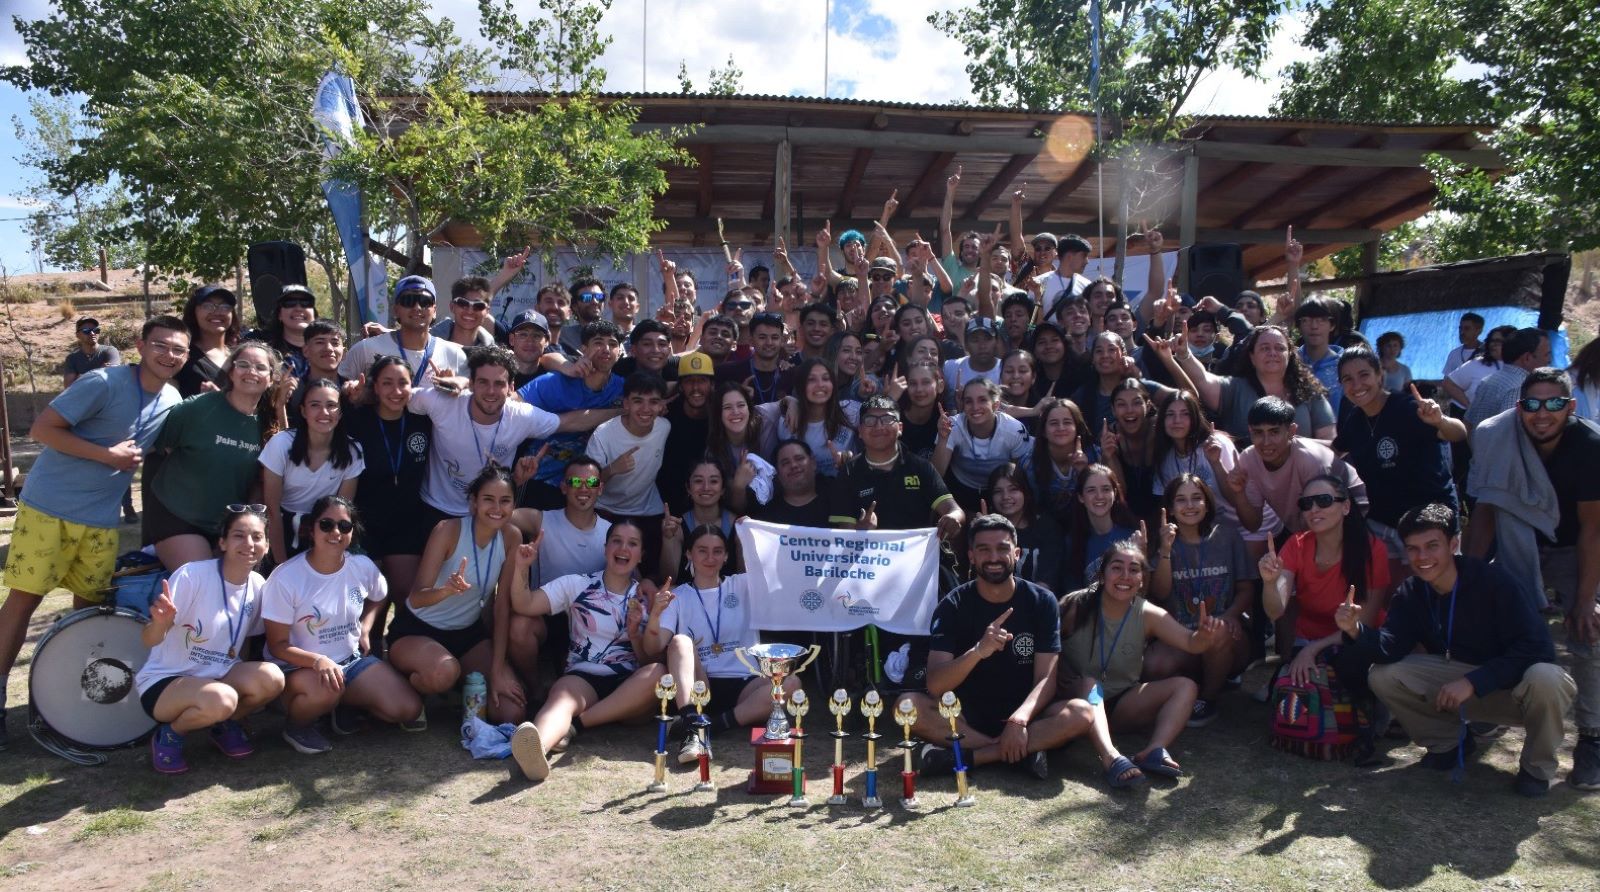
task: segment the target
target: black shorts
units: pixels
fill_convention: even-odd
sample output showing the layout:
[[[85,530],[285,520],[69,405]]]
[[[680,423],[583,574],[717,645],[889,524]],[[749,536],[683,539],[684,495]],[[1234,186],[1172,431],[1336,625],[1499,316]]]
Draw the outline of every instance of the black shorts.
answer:
[[[443,515],[425,504],[422,510],[398,514],[375,512],[362,514],[363,533],[360,542],[363,552],[375,561],[391,556],[421,555],[434,526]]]
[[[632,674],[600,674],[580,672],[570,672],[565,675],[579,679],[590,685],[595,691],[597,695],[597,702],[611,696]]]
[[[141,540],[143,545],[151,545],[178,535],[197,535],[214,544],[218,537],[216,533],[193,525],[172,513],[153,493],[147,493],[141,518]]]
[[[999,737],[1004,728],[1006,722],[1020,702],[1007,703],[993,698],[972,696],[974,697],[961,697],[962,719],[972,730],[992,738]]]
[[[180,675],[174,675],[161,678],[149,687],[140,697],[140,703],[146,713],[153,719],[159,720],[155,715],[154,710],[162,694],[170,684],[186,676]]]
[[[489,634],[481,622],[476,622],[464,628],[451,630],[439,629],[417,618],[401,602],[396,604],[396,613],[387,630],[386,639],[391,647],[402,638],[413,636],[425,637],[438,643],[458,660],[479,643],[490,640]]]
[[[708,713],[716,713],[734,709],[746,686],[757,677],[753,676],[735,677],[708,677],[708,687],[711,697],[706,709]]]

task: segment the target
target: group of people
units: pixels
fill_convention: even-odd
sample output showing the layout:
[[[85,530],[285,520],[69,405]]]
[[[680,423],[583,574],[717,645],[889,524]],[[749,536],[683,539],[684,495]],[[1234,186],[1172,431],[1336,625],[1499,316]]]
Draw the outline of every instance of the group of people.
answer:
[[[640,318],[638,289],[588,278],[541,287],[536,307],[501,324],[488,312],[497,292],[521,272],[529,252],[508,257],[497,276],[453,282],[445,321],[431,280],[408,275],[393,286],[394,329],[370,325],[355,344],[317,315],[313,294],[291,285],[258,331],[244,332],[239,297],[222,285],[196,289],[179,316],[148,319],[134,343],[138,364],[83,368],[31,429],[45,448],[23,488],[0,608],[0,670],[9,671],[42,595],[66,587],[79,607],[104,602],[117,556],[118,511],[140,473],[143,541],[169,574],[151,607],[137,691],[154,722],[151,763],[164,774],[186,771],[185,735],[202,730],[231,758],[253,751],[241,718],[276,704],[287,744],[310,755],[371,721],[424,730],[429,701],[482,673],[490,721],[518,724],[512,755],[537,780],[585,729],[648,714],[660,675],[708,681],[712,735],[762,720],[768,689],[735,658],[736,648],[794,632],[755,629],[736,525],[745,517],[805,527],[937,531],[945,557],[930,630],[905,642],[913,697],[958,693],[973,764],[1007,763],[1043,777],[1046,751],[1088,737],[1113,789],[1184,773],[1171,750],[1182,730],[1210,724],[1245,669],[1274,651],[1280,666],[1270,689],[1315,687],[1357,716],[1335,755],[1369,763],[1391,724],[1427,750],[1425,764],[1451,768],[1504,724],[1527,729],[1516,791],[1542,795],[1556,777],[1568,706],[1576,704],[1572,787],[1600,790],[1600,487],[1581,468],[1600,459],[1600,429],[1577,416],[1572,377],[1549,366],[1549,336],[1535,329],[1489,332],[1463,318],[1461,359],[1444,377],[1450,411],[1425,396],[1381,337],[1379,352],[1353,342],[1343,303],[1289,292],[1272,313],[1253,291],[1229,303],[1177,294],[1155,262],[1142,296],[1082,275],[1091,247],[1075,236],[942,233],[941,256],[920,239],[896,247],[880,220],[871,231],[819,236],[819,257],[844,260],[805,280],[779,248],[775,271],[729,263],[731,286],[715,311],[699,312],[694,279],[660,257],[666,292],[655,318]],[[683,762],[701,755],[686,683],[678,686]],[[1545,613],[1565,612],[1571,674],[1558,665]],[[952,754],[931,742],[920,756],[924,774],[949,772]],[[930,742],[946,736],[930,698],[917,729]],[[1112,735],[1144,729],[1144,746],[1124,755]],[[91,348],[98,322],[78,323]]]

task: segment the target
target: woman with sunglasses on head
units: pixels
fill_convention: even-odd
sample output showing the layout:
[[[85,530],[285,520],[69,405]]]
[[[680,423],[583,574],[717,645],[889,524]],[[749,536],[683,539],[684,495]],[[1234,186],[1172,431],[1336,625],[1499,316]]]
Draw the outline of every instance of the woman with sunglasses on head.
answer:
[[[492,617],[484,611],[497,591],[509,591],[518,568],[506,557],[522,544],[520,532],[510,522],[516,501],[510,472],[490,462],[468,486],[469,516],[439,521],[430,534],[410,594],[398,608],[388,631],[389,661],[420,695],[438,694],[452,689],[467,672],[481,672],[489,685],[488,713],[491,723],[519,722],[525,713],[525,686],[534,679],[521,677],[513,663],[522,665],[524,676],[537,657],[537,639],[543,636],[543,619],[516,617],[525,630],[512,629],[507,597],[495,598]],[[497,648],[498,640],[518,640],[517,653]],[[506,627],[505,637],[490,634],[493,622]],[[408,730],[419,730],[427,725],[421,715]]]
[[[1164,678],[1184,674],[1201,685],[1188,726],[1196,728],[1208,724],[1217,716],[1217,700],[1229,677],[1243,673],[1252,655],[1245,636],[1247,617],[1254,603],[1258,571],[1236,526],[1222,522],[1214,492],[1199,476],[1185,472],[1171,479],[1166,486],[1162,521],[1158,527],[1160,542],[1149,586],[1151,599],[1162,603],[1177,621],[1191,630],[1199,626],[1201,607],[1210,616],[1223,622],[1227,630],[1206,651],[1196,654],[1157,641],[1146,654],[1145,678]]]
[[[221,556],[183,564],[162,585],[161,594],[150,604],[150,621],[144,626],[140,639],[151,651],[134,679],[145,711],[158,723],[150,742],[153,769],[164,774],[178,774],[189,770],[183,754],[185,734],[209,728],[212,742],[226,755],[237,760],[255,752],[240,719],[264,707],[281,693],[286,683],[282,671],[271,663],[240,660],[247,637],[261,633],[262,577],[253,570],[268,550],[266,506],[230,503],[220,514],[218,546]]]
[[[1296,683],[1308,683],[1317,664],[1333,667],[1337,690],[1348,692],[1358,705],[1369,708],[1376,704],[1365,681],[1372,659],[1365,651],[1344,641],[1333,615],[1350,596],[1361,606],[1362,621],[1372,628],[1381,627],[1392,586],[1386,547],[1381,539],[1369,532],[1358,503],[1352,498],[1343,480],[1330,475],[1320,475],[1305,482],[1298,504],[1307,529],[1291,535],[1282,548],[1265,554],[1257,564],[1263,587],[1262,605],[1266,616],[1275,621],[1289,613],[1293,618],[1294,647],[1292,660],[1278,671],[1288,672]]]
[[[630,519],[613,522],[607,533],[605,568],[597,573],[559,577],[530,592],[526,577],[536,554],[529,546],[517,549],[509,602],[516,615],[542,622],[545,615],[569,612],[569,639],[564,673],[556,682],[534,720],[520,724],[511,742],[513,757],[528,779],[543,780],[550,773],[549,754],[565,750],[583,729],[647,716],[656,704],[653,688],[667,669],[662,661],[671,632],[661,622],[673,598],[670,578],[651,596],[641,591],[636,573],[642,552],[642,528]]]
[[[428,416],[407,412],[412,382],[412,368],[397,355],[381,356],[364,372],[368,402],[353,408],[344,417],[349,439],[362,450],[363,468],[357,480],[355,502],[363,521],[362,550],[379,565],[386,579],[390,603],[405,599],[412,589],[419,561],[432,530],[415,520],[422,515],[424,504],[419,491],[428,473],[428,457],[432,440],[432,421]],[[374,619],[371,640],[381,649],[388,618],[387,602]]]
[[[1038,510],[1027,472],[1017,462],[1006,462],[995,468],[988,478],[980,505],[981,514],[997,513],[1011,522],[1017,533],[1015,575],[1040,585],[1058,595],[1065,592],[1062,570],[1061,546],[1066,539],[1062,529],[1049,514]]]
[[[1026,463],[1033,492],[1037,494],[1039,511],[1050,514],[1063,529],[1069,525],[1073,509],[1078,503],[1076,497],[1079,472],[1098,458],[1098,449],[1076,404],[1067,399],[1047,395],[1036,405],[1038,431]]]
[[[143,537],[168,569],[211,557],[219,532],[215,521],[226,505],[246,500],[255,488],[259,473],[257,461],[272,418],[270,391],[279,370],[279,356],[267,345],[258,341],[242,341],[233,348],[223,366],[222,389],[187,399],[169,412],[150,456],[144,464],[144,494]]]
[[[337,494],[348,500],[355,495],[359,477],[365,468],[362,448],[350,438],[343,420],[340,388],[334,381],[320,379],[307,382],[301,392],[299,408],[302,422],[299,428],[277,432],[263,447],[258,459],[262,467],[262,493],[272,517],[283,519],[269,529],[272,565],[279,565],[305,548],[301,519],[324,496]]]
[[[999,386],[985,378],[973,378],[962,387],[959,396],[961,413],[954,417],[947,416],[941,421],[939,437],[931,463],[949,483],[952,496],[969,516],[977,512],[980,492],[993,470],[1003,463],[1023,461],[1032,442],[1022,421],[999,411]]]
[[[800,362],[795,369],[795,394],[776,402],[757,406],[756,411],[762,418],[763,438],[761,442],[763,456],[774,455],[777,442],[791,438],[802,439],[812,447],[820,475],[831,478],[837,475],[848,456],[858,449],[857,429],[861,403],[841,398],[839,382],[825,361],[811,357]]]
[[[219,284],[209,284],[196,289],[185,304],[182,319],[190,337],[190,352],[185,365],[173,380],[180,394],[185,398],[220,389],[221,370],[228,357],[230,349],[239,342],[241,329],[236,297],[231,290]]]
[[[395,669],[371,653],[372,627],[387,598],[386,582],[370,558],[349,552],[359,528],[359,516],[353,504],[340,495],[325,495],[316,501],[305,518],[309,549],[275,568],[262,589],[262,612],[267,640],[267,656],[280,666],[287,678],[282,700],[288,718],[282,736],[298,752],[309,755],[329,751],[331,746],[316,724],[321,716],[332,714],[332,730],[338,735],[357,731],[351,710],[363,710],[378,719],[412,729],[421,726],[422,701],[417,693]]]
[[[1413,383],[1407,391],[1388,391],[1379,358],[1366,349],[1350,348],[1340,356],[1337,366],[1345,406],[1333,444],[1360,476],[1367,489],[1366,521],[1368,528],[1386,544],[1390,578],[1401,579],[1406,553],[1398,531],[1400,517],[1417,505],[1436,503],[1458,508],[1449,455],[1440,444],[1466,442],[1468,434],[1463,421],[1448,417],[1436,403],[1422,397]]]

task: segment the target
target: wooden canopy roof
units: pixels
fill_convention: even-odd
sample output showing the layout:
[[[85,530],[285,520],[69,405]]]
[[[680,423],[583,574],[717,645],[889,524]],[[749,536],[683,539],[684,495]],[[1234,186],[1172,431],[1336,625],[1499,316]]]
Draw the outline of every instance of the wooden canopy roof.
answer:
[[[1097,195],[1104,195],[1106,254],[1112,253],[1123,185],[1129,185],[1130,222],[1159,224],[1169,245],[1236,241],[1244,250],[1245,277],[1252,280],[1282,276],[1284,227],[1292,224],[1309,260],[1363,242],[1428,211],[1436,191],[1421,159],[1433,152],[1492,171],[1504,167],[1500,157],[1481,143],[1487,124],[1404,125],[1209,115],[1193,121],[1184,141],[1163,147],[1136,170],[1108,160],[1100,178],[1089,156],[1095,125],[1092,116],[970,107],[768,96],[607,94],[641,109],[637,130],[699,125],[683,143],[699,165],[668,168],[669,187],[655,211],[669,226],[654,239],[659,244],[714,244],[719,216],[733,244],[770,244],[775,232],[808,243],[823,221],[832,221],[834,233],[875,220],[892,191],[898,190],[899,207],[889,229],[901,242],[914,231],[934,240],[947,176],[960,164],[964,175],[955,201],[954,228],[987,230],[1008,217],[1010,191],[1025,183],[1024,229],[1097,237]],[[486,93],[490,107],[507,110],[548,101],[546,94]]]

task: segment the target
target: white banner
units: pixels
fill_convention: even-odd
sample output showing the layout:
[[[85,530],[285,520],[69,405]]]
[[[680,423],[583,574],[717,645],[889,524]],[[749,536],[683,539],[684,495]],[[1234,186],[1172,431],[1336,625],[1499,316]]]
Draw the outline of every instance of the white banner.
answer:
[[[828,632],[850,631],[870,624],[899,634],[926,635],[938,595],[938,549],[935,529],[900,531],[862,531],[813,528],[745,520],[737,528],[749,580],[752,624],[756,629]]]
[[[1131,307],[1137,309],[1147,287],[1150,264],[1150,255],[1131,255],[1125,257],[1122,283],[1123,291]],[[1089,259],[1084,275],[1091,280],[1101,276],[1111,277],[1114,269],[1115,257]],[[1170,280],[1175,276],[1178,262],[1178,252],[1171,251],[1162,253],[1161,260],[1166,277]]]

